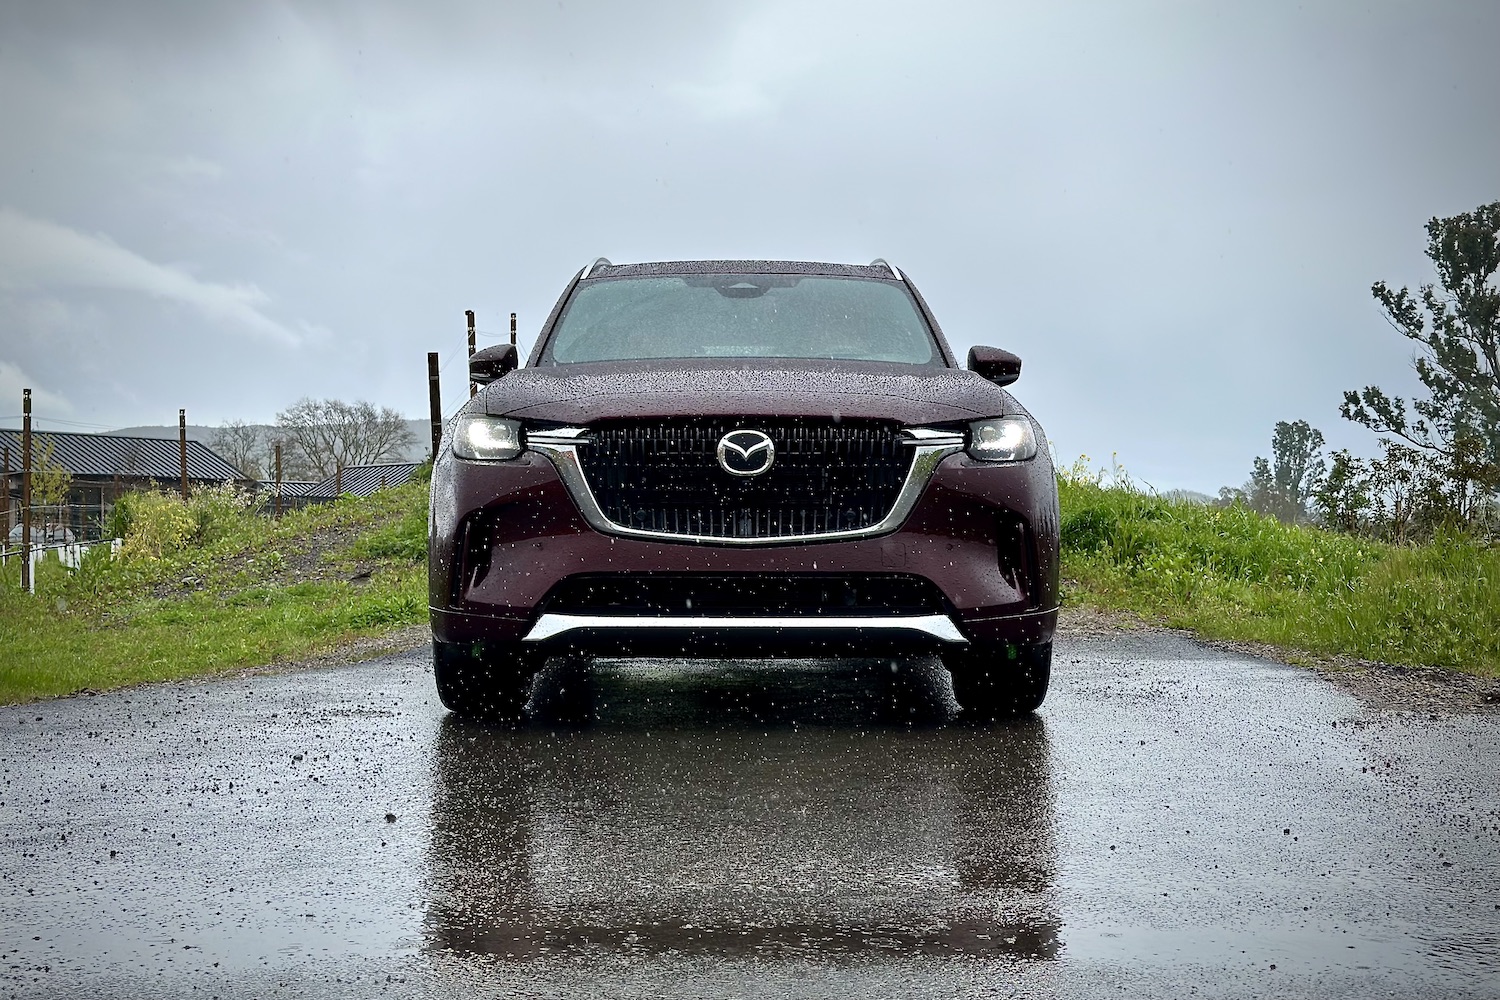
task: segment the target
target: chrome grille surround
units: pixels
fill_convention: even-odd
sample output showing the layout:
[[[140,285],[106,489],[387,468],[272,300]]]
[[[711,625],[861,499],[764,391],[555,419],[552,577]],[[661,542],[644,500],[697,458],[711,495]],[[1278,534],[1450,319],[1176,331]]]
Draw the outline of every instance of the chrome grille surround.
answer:
[[[795,544],[811,541],[839,541],[877,536],[895,531],[909,515],[938,465],[944,458],[964,449],[963,435],[955,432],[921,428],[904,428],[899,431],[900,445],[912,450],[911,461],[903,481],[888,512],[873,524],[853,529],[812,533],[739,536],[682,533],[638,528],[616,523],[606,515],[588,482],[579,453],[579,449],[588,447],[589,428],[569,427],[529,432],[526,437],[526,447],[546,456],[553,464],[586,521],[598,532],[626,537],[706,544],[740,546],[755,546]]]

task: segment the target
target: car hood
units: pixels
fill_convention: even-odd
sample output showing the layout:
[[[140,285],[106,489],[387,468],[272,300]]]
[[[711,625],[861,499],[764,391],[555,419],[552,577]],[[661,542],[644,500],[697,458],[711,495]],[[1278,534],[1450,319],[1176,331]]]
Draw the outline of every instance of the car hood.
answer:
[[[485,388],[476,403],[489,415],[581,425],[607,419],[721,415],[750,416],[827,416],[894,420],[903,425],[953,422],[1024,412],[1007,392],[968,370],[891,364],[786,360],[674,360],[560,365],[518,369]]]

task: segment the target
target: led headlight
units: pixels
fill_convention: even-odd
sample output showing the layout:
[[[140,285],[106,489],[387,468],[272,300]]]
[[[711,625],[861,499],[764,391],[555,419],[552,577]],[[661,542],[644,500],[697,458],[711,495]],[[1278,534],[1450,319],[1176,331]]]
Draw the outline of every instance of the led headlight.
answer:
[[[967,452],[972,458],[983,461],[1008,462],[1028,460],[1037,454],[1037,443],[1030,420],[1022,416],[1011,416],[979,421],[970,424]]]
[[[503,460],[516,458],[523,450],[521,424],[517,421],[481,415],[466,415],[458,417],[453,430],[452,446],[454,454],[460,458],[475,460]]]

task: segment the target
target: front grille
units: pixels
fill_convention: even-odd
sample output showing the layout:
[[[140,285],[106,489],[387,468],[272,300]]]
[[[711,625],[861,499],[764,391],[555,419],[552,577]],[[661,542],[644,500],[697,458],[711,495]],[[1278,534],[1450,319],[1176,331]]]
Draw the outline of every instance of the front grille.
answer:
[[[934,583],[920,577],[898,574],[736,574],[642,573],[634,574],[588,574],[571,577],[557,584],[541,606],[546,613],[591,615],[739,617],[825,615],[886,616],[948,613],[942,595]]]
[[[578,454],[583,473],[603,513],[611,521],[626,528],[689,536],[724,538],[773,538],[819,535],[867,528],[881,521],[892,509],[914,457],[892,422],[710,418],[594,425]],[[770,470],[753,478],[731,475],[718,464],[717,447],[726,432],[749,428],[766,433],[774,442],[775,460]]]

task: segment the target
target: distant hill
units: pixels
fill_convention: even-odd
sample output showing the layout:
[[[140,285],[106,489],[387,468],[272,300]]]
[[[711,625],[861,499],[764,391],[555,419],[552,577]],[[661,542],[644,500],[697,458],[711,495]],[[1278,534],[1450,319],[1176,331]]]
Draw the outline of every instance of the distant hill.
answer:
[[[1217,498],[1201,492],[1187,489],[1172,489],[1161,494],[1164,498],[1186,503],[1205,504],[1210,504],[1215,502]]]
[[[394,457],[392,461],[424,461],[428,458],[431,446],[430,423],[424,419],[405,421],[414,436],[414,444],[401,455]],[[179,432],[177,425],[144,425],[113,430],[104,433],[119,436],[132,436],[176,440]],[[211,447],[217,428],[212,426],[187,424],[187,435],[190,440],[195,440]],[[274,434],[274,425],[252,425],[269,437]]]
[[[175,440],[178,436],[178,426],[157,426],[153,425],[124,428],[102,432],[114,436],[125,436]],[[187,424],[187,438],[208,444],[215,429],[210,426]]]

